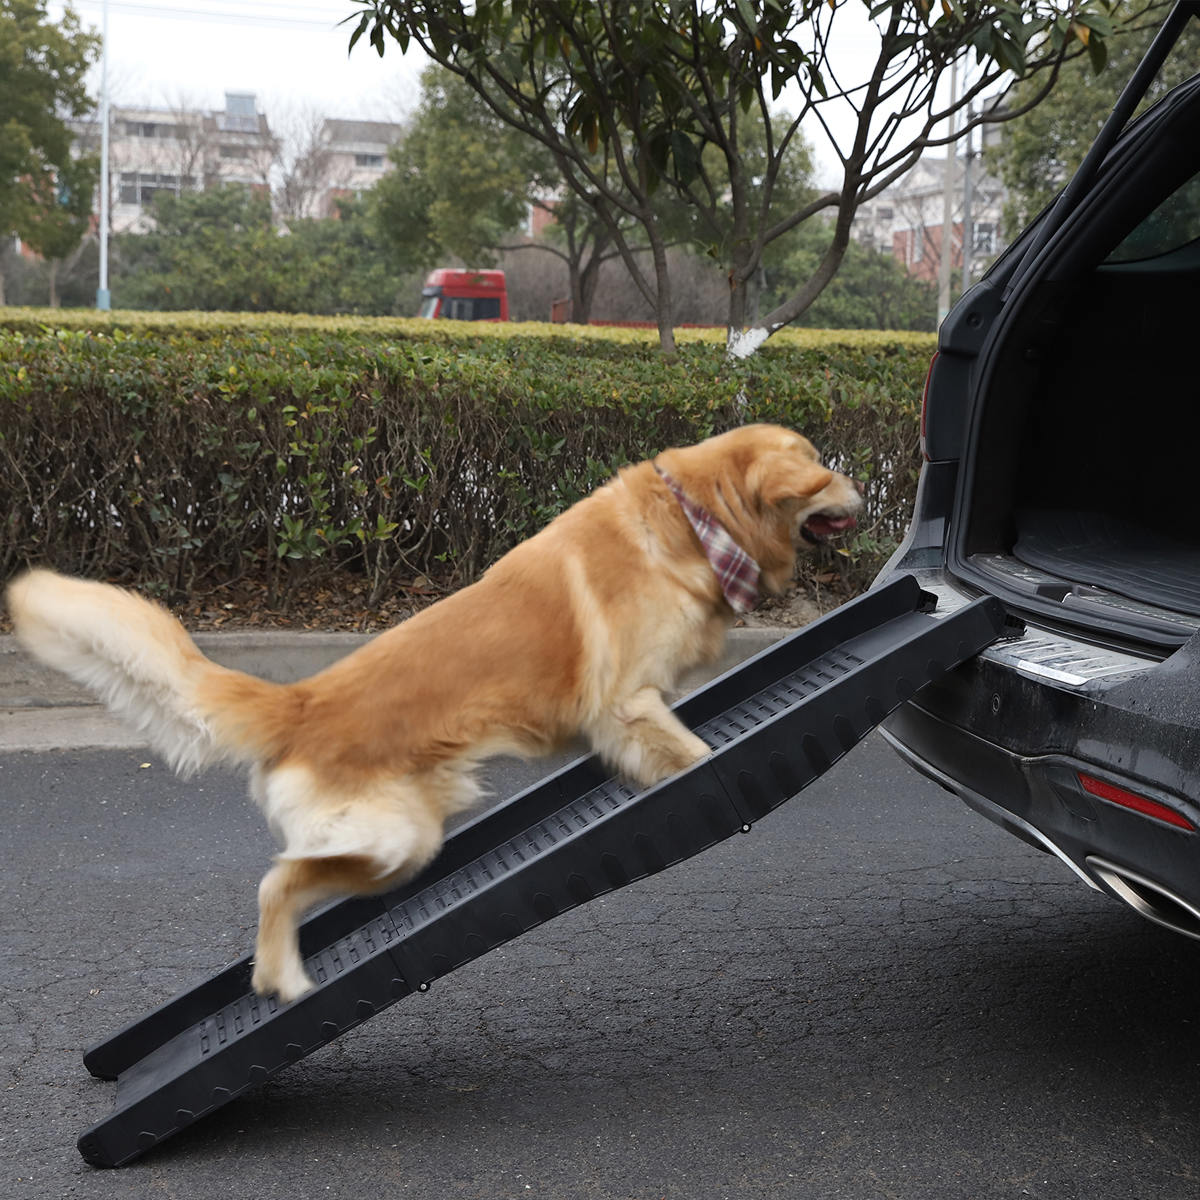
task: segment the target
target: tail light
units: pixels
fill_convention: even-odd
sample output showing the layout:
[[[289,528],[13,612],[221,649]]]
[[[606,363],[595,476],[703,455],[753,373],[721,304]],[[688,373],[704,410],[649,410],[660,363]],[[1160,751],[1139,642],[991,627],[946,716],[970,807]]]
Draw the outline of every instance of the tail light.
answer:
[[[926,432],[927,410],[930,386],[935,365],[937,361],[939,352],[935,352],[931,359],[922,395],[920,426],[921,450],[925,462],[930,461],[926,440]]]
[[[1077,777],[1084,792],[1181,829],[1194,832],[1196,827],[1180,813],[1164,804],[1136,794],[1118,786],[1080,772]]]

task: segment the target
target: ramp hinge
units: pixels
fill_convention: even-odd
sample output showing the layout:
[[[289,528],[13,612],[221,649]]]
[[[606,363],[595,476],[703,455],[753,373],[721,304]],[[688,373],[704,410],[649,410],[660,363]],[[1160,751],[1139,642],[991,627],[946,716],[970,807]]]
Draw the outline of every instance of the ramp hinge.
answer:
[[[924,613],[931,613],[937,610],[938,603],[938,598],[936,594],[921,588],[919,592],[916,612]]]
[[[1025,622],[1012,613],[1006,612],[1004,618],[1004,623],[998,640],[1007,641],[1017,640],[1025,636],[1026,630]]]

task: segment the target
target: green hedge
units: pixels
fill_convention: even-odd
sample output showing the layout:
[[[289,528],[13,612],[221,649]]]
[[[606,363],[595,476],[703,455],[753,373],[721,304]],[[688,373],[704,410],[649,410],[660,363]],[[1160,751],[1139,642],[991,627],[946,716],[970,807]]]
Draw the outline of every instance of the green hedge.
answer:
[[[32,561],[147,588],[170,599],[199,592],[248,571],[267,577],[279,605],[335,567],[366,573],[375,598],[421,574],[449,587],[468,581],[510,547],[627,463],[749,420],[781,421],[809,435],[831,463],[865,481],[869,513],[845,556],[832,558],[851,588],[863,587],[906,526],[918,470],[918,398],[934,339],[927,335],[788,331],[742,365],[725,363],[719,333],[684,333],[677,358],[664,362],[651,332],[540,325],[494,325],[217,314],[71,313],[0,309],[0,579]]]

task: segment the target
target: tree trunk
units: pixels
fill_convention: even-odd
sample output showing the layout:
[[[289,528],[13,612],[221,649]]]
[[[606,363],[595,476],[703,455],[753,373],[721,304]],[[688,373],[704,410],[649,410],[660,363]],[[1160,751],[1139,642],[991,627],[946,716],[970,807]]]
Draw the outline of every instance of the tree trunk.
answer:
[[[849,232],[854,210],[853,205],[839,214],[832,241],[818,266],[802,288],[749,328],[744,329],[730,325],[727,336],[727,358],[745,358],[755,353],[758,347],[781,328],[793,322],[807,310],[837,273],[849,242]]]
[[[727,325],[730,332],[743,330],[746,325],[747,295],[746,282],[739,278],[736,267],[729,271],[728,277],[729,287],[729,300],[727,320]]]
[[[598,284],[601,259],[598,252],[594,252],[580,269],[573,263],[572,270],[572,320],[581,324],[587,324],[591,318],[591,312]]]
[[[574,256],[567,261],[569,278],[569,311],[567,319],[573,323],[586,324],[590,318],[589,314],[585,313],[581,282],[582,273],[579,262]]]
[[[727,326],[731,332],[746,329],[749,306],[749,282],[757,269],[757,263],[751,261],[752,249],[743,243],[734,250],[728,275],[729,291],[729,300]]]
[[[676,350],[673,327],[673,305],[666,249],[660,238],[652,235],[651,240],[652,256],[655,274],[655,295],[654,300],[655,314],[661,349],[667,357],[675,356]]]
[[[60,262],[56,259],[52,259],[47,262],[48,273],[49,307],[56,309],[60,306],[57,284]]]

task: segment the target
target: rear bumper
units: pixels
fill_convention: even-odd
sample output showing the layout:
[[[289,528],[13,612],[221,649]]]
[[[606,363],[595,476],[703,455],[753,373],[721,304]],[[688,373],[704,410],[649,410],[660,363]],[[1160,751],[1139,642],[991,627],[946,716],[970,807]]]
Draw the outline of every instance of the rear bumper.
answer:
[[[1200,758],[1189,757],[1188,738],[1177,739],[1178,728],[1122,707],[1128,683],[1113,685],[1115,704],[1102,701],[1103,688],[1080,689],[1056,680],[1031,678],[1003,663],[990,662],[980,656],[929,687],[885,721],[882,734],[906,762],[1014,836],[1055,855],[1083,882],[1131,905],[1142,915],[1187,935],[1200,939],[1200,807],[1191,797],[1200,796]],[[1128,790],[1162,804],[1193,824],[1184,830],[1090,794],[1082,788],[1081,773]]]
[[[1054,854],[1088,886],[1100,890],[1094,879],[1029,819],[1036,809],[1032,801],[1033,787],[1016,756],[928,716],[910,702],[881,727],[881,735],[906,763],[997,825],[1037,849]],[[937,763],[919,753],[920,748],[937,755]]]
[[[904,760],[1011,834],[1060,858],[1082,881],[1133,906],[1143,916],[1200,939],[1200,709],[1200,634],[1164,660],[1083,641],[1079,635],[1046,625],[993,645],[924,689],[883,723],[883,735]],[[951,611],[973,597],[939,566],[925,566],[910,543],[879,579],[909,572],[938,597],[938,611]],[[1080,773],[1162,805],[1192,824],[1186,830],[1084,791]]]

